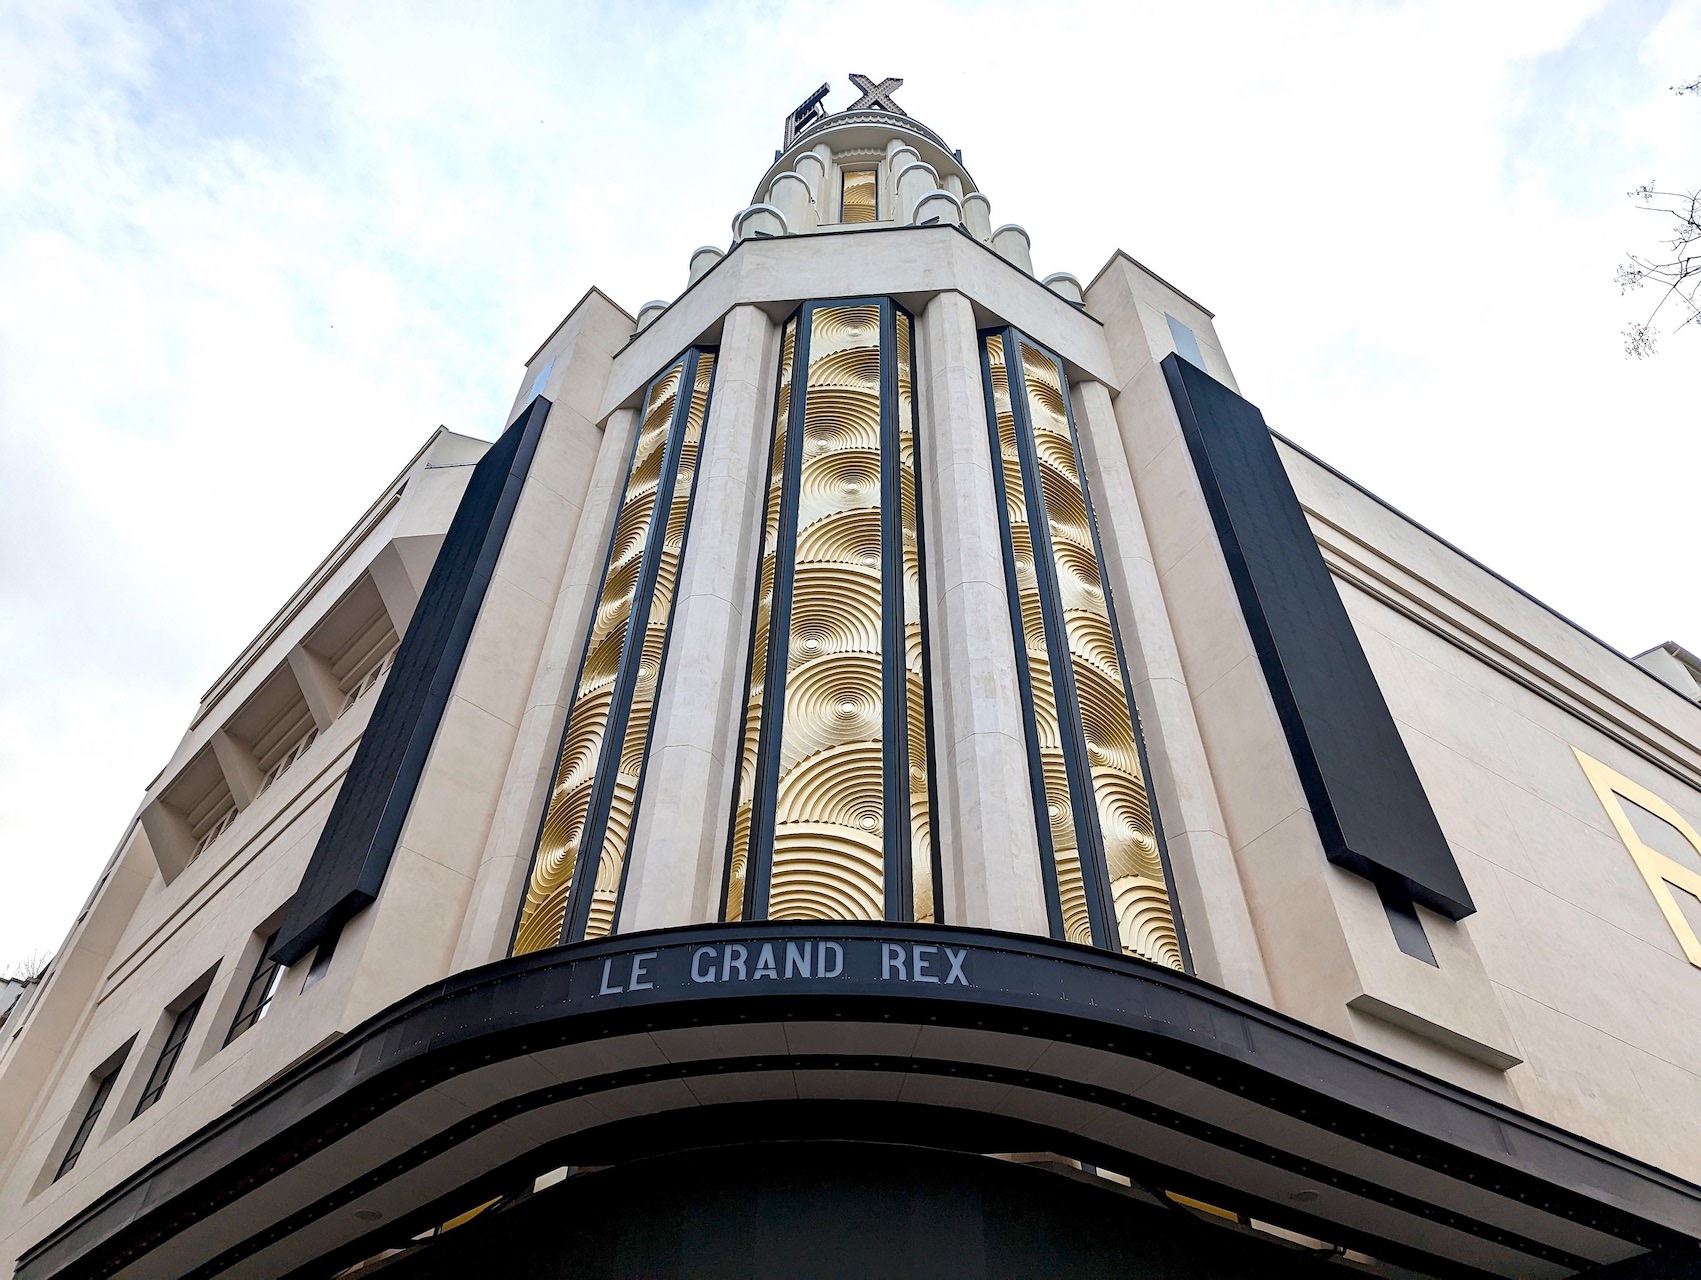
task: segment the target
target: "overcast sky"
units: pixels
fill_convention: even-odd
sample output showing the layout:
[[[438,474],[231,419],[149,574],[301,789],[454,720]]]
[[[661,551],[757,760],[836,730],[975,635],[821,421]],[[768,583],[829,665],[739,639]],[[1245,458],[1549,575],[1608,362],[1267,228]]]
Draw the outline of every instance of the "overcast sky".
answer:
[[[1088,280],[1119,246],[1211,308],[1244,392],[1284,432],[1615,646],[1633,653],[1670,638],[1701,648],[1695,489],[1701,332],[1667,336],[1653,361],[1626,360],[1619,333],[1648,303],[1620,297],[1612,275],[1625,250],[1650,248],[1658,225],[1624,196],[1643,181],[1701,185],[1701,101],[1668,88],[1701,74],[1701,2],[1575,0],[1281,4],[756,4],[186,3],[47,0],[0,5],[0,966],[56,946],[204,691],[438,423],[487,438],[499,431],[526,357],[593,282],[630,309],[681,290],[691,249],[721,242],[778,144],[783,115],[825,79],[835,111],[851,101],[846,72],[905,78],[898,102],[962,150],[995,215],[1030,229],[1038,274],[1064,269]]]

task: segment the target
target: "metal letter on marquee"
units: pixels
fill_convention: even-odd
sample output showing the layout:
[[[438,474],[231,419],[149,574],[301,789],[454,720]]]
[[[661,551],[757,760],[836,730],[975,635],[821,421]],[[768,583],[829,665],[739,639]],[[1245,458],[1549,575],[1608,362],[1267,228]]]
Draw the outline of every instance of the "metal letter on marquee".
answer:
[[[794,110],[787,119],[784,135],[784,146],[789,147],[796,137],[826,115],[821,103],[830,91],[830,84],[824,82],[814,93]]]
[[[1675,828],[1696,853],[1701,856],[1701,835],[1672,807],[1650,791],[1574,747],[1573,751],[1616,831],[1637,866],[1666,921],[1691,964],[1701,968],[1701,941],[1670,890],[1673,886],[1701,899],[1701,874],[1647,845],[1636,831],[1621,801],[1627,800]]]
[[[862,96],[846,110],[851,111],[870,109],[881,110],[897,114],[908,114],[893,101],[891,95],[905,83],[901,78],[888,77],[876,85],[870,77],[852,72],[849,77],[855,87],[862,91]]]

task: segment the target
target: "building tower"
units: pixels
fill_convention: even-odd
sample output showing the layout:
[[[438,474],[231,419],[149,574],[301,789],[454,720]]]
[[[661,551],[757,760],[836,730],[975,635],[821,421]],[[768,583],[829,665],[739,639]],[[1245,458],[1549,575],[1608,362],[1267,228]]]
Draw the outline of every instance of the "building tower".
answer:
[[[439,430],[205,696],[44,979],[20,997],[0,1032],[0,1241],[22,1280],[92,1277],[1110,1276],[1651,1277],[1701,1274],[1701,685],[1676,644],[1630,662],[1277,435],[1238,390],[1207,310],[1120,251],[1091,280],[1034,274],[1027,231],[996,219],[958,152],[894,102],[901,81],[852,76],[861,99],[833,114],[812,94],[721,247],[697,249],[682,293],[629,314],[592,288],[528,361],[506,430],[491,444]]]

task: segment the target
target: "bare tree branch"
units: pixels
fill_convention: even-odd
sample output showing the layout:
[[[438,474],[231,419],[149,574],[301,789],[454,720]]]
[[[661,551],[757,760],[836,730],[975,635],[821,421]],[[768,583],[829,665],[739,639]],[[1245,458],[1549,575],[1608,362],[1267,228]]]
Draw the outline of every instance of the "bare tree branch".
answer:
[[[1664,308],[1680,315],[1672,333],[1692,324],[1701,329],[1701,213],[1701,189],[1670,191],[1660,189],[1653,180],[1627,193],[1631,199],[1639,201],[1643,209],[1668,219],[1666,236],[1660,243],[1663,251],[1651,256],[1629,253],[1614,274],[1623,295],[1653,284],[1658,290],[1658,298],[1644,320],[1631,323],[1623,332],[1626,356],[1642,359],[1654,354],[1660,330],[1654,324]],[[1675,94],[1701,94],[1701,76],[1690,82],[1669,87]]]
[[[44,973],[52,959],[52,953],[45,951],[36,951],[11,964],[0,966],[0,981],[28,981],[38,978]]]

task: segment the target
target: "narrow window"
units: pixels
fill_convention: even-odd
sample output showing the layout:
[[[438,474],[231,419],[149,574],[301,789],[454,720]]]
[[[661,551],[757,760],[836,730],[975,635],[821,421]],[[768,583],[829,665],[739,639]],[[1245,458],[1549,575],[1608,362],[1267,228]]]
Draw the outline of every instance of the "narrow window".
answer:
[[[277,936],[275,930],[266,940],[224,1041],[226,1046],[265,1017],[281,981],[283,966],[268,956]]]
[[[933,836],[923,572],[910,318],[888,298],[808,303],[784,329],[737,796],[730,837],[723,919],[937,921],[938,850]]]
[[[1119,951],[1182,970],[1184,949],[1157,821],[1147,788],[1144,751],[1102,564],[1098,535],[1068,401],[1066,373],[1057,357],[1010,328],[983,335],[983,372],[997,483],[1018,677],[1024,700],[1033,795],[1053,934],[1070,941]]]
[[[844,171],[842,178],[841,203],[841,223],[870,223],[878,220],[878,174],[875,169]]]
[[[195,997],[176,1014],[132,1116],[133,1120],[156,1102],[163,1092],[175,1067],[204,998],[204,994]]]
[[[1198,368],[1204,369],[1204,360],[1194,331],[1188,326],[1166,311],[1165,317],[1177,354]]]
[[[94,1091],[73,1135],[72,1139],[54,1175],[55,1182],[74,1168],[110,1095],[126,1055],[122,1053],[96,1078]]]
[[[629,847],[647,759],[651,724],[664,668],[677,582],[685,547],[698,458],[708,414],[716,354],[692,348],[653,381],[647,393],[558,758],[557,771],[533,859],[530,882],[511,948],[513,955],[613,933],[617,921]]]

